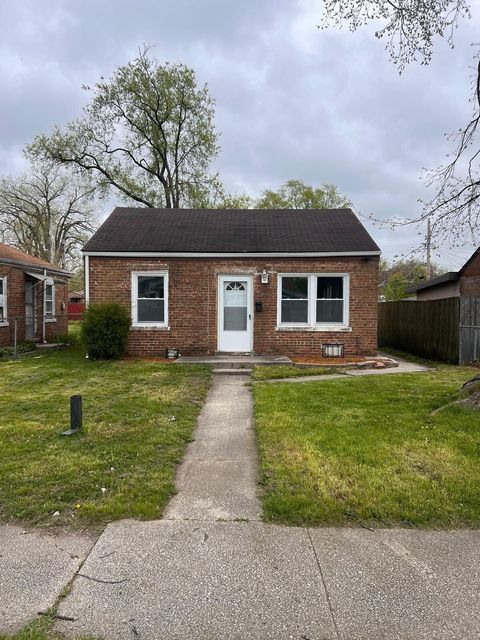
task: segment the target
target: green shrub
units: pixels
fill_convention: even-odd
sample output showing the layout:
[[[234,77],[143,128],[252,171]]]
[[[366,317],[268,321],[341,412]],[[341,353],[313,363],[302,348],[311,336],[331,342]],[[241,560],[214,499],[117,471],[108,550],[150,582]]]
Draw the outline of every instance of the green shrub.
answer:
[[[130,327],[130,317],[128,311],[118,303],[107,303],[89,306],[84,315],[82,326],[82,340],[90,357],[94,359],[118,359],[125,353]]]

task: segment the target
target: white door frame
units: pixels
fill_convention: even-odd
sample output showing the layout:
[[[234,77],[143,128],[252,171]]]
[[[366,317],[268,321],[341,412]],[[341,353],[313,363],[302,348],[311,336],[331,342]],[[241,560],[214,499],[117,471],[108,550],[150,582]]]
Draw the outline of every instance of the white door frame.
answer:
[[[238,349],[238,353],[253,352],[253,340],[254,336],[253,325],[253,283],[253,274],[229,274],[227,275],[219,275],[217,281],[217,351],[235,351],[235,349],[222,349],[222,333],[224,317],[224,307],[223,303],[224,283],[227,281],[242,281],[247,282],[247,330],[249,333],[249,344],[248,349]]]

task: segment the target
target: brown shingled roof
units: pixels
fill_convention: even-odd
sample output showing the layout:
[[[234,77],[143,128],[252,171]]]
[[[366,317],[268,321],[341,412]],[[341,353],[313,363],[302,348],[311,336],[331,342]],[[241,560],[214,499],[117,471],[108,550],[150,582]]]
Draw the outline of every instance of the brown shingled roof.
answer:
[[[133,208],[116,208],[84,247],[84,252],[152,252],[205,254],[214,253],[236,254],[249,253],[261,254],[270,253],[370,253],[381,251],[365,228],[350,209],[315,210],[212,210]]]
[[[21,267],[34,268],[40,268],[67,274],[68,272],[59,266],[30,255],[6,244],[0,243],[0,262],[12,263]]]

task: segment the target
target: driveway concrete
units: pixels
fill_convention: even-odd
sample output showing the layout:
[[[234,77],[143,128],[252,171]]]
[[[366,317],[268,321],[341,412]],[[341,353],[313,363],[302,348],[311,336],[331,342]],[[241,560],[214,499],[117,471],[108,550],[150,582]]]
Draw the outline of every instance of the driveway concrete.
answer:
[[[164,519],[205,521],[260,520],[261,506],[256,494],[257,484],[257,457],[253,424],[253,408],[252,395],[244,375],[216,375],[198,420],[193,442],[189,446],[183,462],[179,468],[176,481],[178,493],[172,500],[164,515]]]
[[[90,551],[94,543],[94,539],[88,536],[73,534],[50,535],[34,531],[28,531],[16,526],[4,525],[0,527],[0,634],[12,634],[36,618],[39,611],[45,611],[55,603],[62,589],[72,578]]]

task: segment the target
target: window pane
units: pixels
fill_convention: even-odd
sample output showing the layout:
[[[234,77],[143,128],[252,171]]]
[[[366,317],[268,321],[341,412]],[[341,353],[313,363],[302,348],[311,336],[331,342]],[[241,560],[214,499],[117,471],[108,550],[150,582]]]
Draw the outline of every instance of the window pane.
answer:
[[[138,322],[164,322],[164,300],[153,299],[151,300],[138,300],[137,304],[138,318]]]
[[[308,300],[282,300],[281,309],[281,323],[308,323]]]
[[[143,298],[164,299],[164,276],[138,276],[138,298]]]
[[[4,310],[3,306],[0,306],[0,320],[1,322],[4,318]]]
[[[308,278],[304,277],[282,277],[282,299],[306,299],[308,296]]]
[[[53,298],[53,285],[46,285],[45,294],[46,300],[50,300],[50,302]]]
[[[245,331],[247,328],[247,307],[231,306],[229,307],[225,306],[224,309],[224,331]]]
[[[343,298],[343,278],[339,277],[317,277],[317,298],[325,298],[329,299],[336,298]]]
[[[0,279],[0,295],[3,295],[4,291],[3,290],[3,281],[4,283],[3,279]]]
[[[53,305],[52,301],[46,301],[45,306],[45,315],[48,316],[53,316]]]
[[[316,323],[339,323],[343,322],[343,300],[317,300],[317,314]]]

